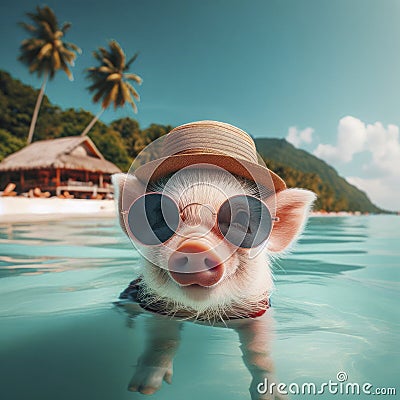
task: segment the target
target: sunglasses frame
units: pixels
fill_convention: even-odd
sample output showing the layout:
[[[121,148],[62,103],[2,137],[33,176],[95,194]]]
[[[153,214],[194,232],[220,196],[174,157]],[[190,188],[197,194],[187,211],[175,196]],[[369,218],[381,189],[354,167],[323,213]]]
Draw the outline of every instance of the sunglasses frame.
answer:
[[[268,206],[259,198],[253,195],[243,194],[234,195],[227,198],[219,207],[216,212],[213,207],[208,204],[205,204],[194,202],[187,205],[180,210],[176,201],[169,195],[159,191],[151,191],[143,194],[136,198],[131,204],[128,209],[121,212],[123,216],[125,226],[129,236],[135,241],[146,247],[154,247],[163,245],[169,241],[176,233],[183,221],[182,216],[183,213],[186,208],[192,205],[200,205],[208,208],[215,218],[215,221],[212,229],[216,228],[222,237],[231,244],[242,249],[250,249],[259,247],[269,239],[273,229],[274,223],[279,222],[279,217],[273,217]],[[271,218],[271,228],[267,237],[259,245],[252,247],[242,247],[230,242],[220,230],[218,220],[218,215],[222,206],[231,199],[237,197],[244,197],[242,196],[253,198],[262,203],[266,208]],[[144,196],[158,194],[167,197],[175,204],[179,217],[179,223],[173,235],[165,241],[155,244],[148,244],[144,243],[135,236],[130,228],[128,218],[130,210],[135,203]]]
[[[267,242],[270,236],[273,229],[274,223],[279,221],[279,217],[273,217],[269,208],[266,203],[259,198],[255,196],[246,194],[238,194],[229,197],[220,205],[216,214],[216,224],[218,229],[220,233],[224,238],[224,240],[226,240],[231,244],[239,248],[244,249],[254,249],[262,245]],[[224,236],[220,230],[218,220],[218,215],[222,206],[228,201],[236,197],[247,197],[255,199],[258,201],[266,208],[271,219],[271,227],[267,237],[261,242],[258,245],[250,247],[246,247],[238,246],[227,239],[225,235]]]
[[[132,231],[129,224],[128,218],[130,210],[134,204],[142,198],[150,194],[158,194],[162,196],[168,197],[175,205],[178,211],[179,218],[179,222],[177,228],[178,230],[182,223],[181,212],[179,211],[179,207],[175,200],[170,196],[162,192],[158,191],[153,191],[151,192],[147,192],[142,194],[135,199],[130,205],[128,209],[121,212],[123,216],[124,220],[124,224],[129,236],[135,241],[146,247],[154,247],[162,245],[168,242],[176,233],[176,230],[170,238],[163,242],[155,244],[147,244],[138,239]]]

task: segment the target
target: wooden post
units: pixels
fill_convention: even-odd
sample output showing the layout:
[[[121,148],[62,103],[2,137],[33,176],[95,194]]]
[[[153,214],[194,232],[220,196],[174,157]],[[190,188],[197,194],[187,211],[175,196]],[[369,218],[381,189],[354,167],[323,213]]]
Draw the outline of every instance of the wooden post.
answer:
[[[103,175],[104,174],[100,173],[99,178],[99,187],[102,188],[103,188]]]
[[[56,170],[56,187],[60,186],[61,185],[60,174],[60,170],[58,167]]]
[[[85,172],[85,182],[89,182],[89,174],[87,170]]]
[[[5,178],[1,177],[0,182],[1,185],[3,185],[7,186],[7,185],[10,181],[10,176],[9,172],[5,172],[4,177]],[[0,188],[0,190],[2,190],[6,187],[2,186]]]
[[[20,173],[20,183],[21,189],[20,189],[22,193],[24,190],[25,183],[24,180],[24,171],[21,170]]]

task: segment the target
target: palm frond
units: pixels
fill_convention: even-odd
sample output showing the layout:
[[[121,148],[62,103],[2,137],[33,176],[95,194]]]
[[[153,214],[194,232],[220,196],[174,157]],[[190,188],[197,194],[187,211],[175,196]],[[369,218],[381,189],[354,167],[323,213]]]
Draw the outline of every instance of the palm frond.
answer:
[[[64,47],[75,52],[79,54],[82,54],[82,49],[76,45],[70,42],[65,42],[64,45]]]
[[[55,34],[58,31],[53,31],[53,30],[50,24],[46,21],[41,21],[40,25],[43,32],[42,33],[43,36],[45,37],[50,41],[56,39]]]
[[[108,66],[100,66],[102,67],[98,67],[98,71],[105,74],[110,74],[114,73],[114,69],[113,69]]]
[[[124,74],[124,78],[127,80],[133,80],[140,85],[142,82],[142,78],[135,74],[129,73],[128,74]]]
[[[134,101],[133,101],[130,103],[132,107],[135,114],[137,114],[138,110],[136,105]]]
[[[60,60],[61,64],[61,69],[65,72],[68,77],[70,81],[73,81],[73,75],[71,71],[68,66],[63,59]]]
[[[114,109],[117,109],[115,108],[120,107],[124,106],[125,102],[123,92],[121,88],[120,88],[118,92],[118,95],[114,104]],[[120,87],[122,83],[123,82],[119,82]]]
[[[118,83],[113,83],[113,84],[110,90],[106,94],[103,99],[102,106],[104,109],[108,107],[112,101],[114,103],[118,95],[119,85]]]
[[[68,22],[65,22],[62,27],[61,30],[63,33],[64,34],[71,28],[72,24]]]
[[[44,6],[41,10],[38,6],[38,10],[40,10],[41,19],[50,25],[50,29],[54,32],[59,29],[58,28],[58,21],[55,14],[51,8],[47,6]]]
[[[102,58],[105,58],[109,56],[109,53],[105,48],[101,47],[99,49],[98,47],[98,52],[100,53]]]
[[[109,58],[116,68],[120,70],[124,70],[125,66],[125,60],[126,58],[124,53],[122,49],[118,43],[114,40],[113,40],[109,42],[109,45],[111,52],[109,52],[110,57]]]
[[[98,66],[88,68],[86,77],[92,82],[88,89],[89,91],[94,93],[93,100],[95,102],[102,100],[102,108],[108,108],[112,102],[115,108],[122,107],[127,103],[131,104],[136,113],[137,109],[134,98],[139,101],[140,97],[136,90],[128,81],[133,81],[139,84],[143,81],[137,74],[131,73],[124,73],[133,62],[137,59],[138,53],[129,59],[128,63],[126,63],[126,57],[124,52],[120,45],[114,39],[108,43],[109,48],[99,47],[93,54],[94,58],[99,62]]]
[[[57,51],[53,51],[52,54],[53,58],[52,56],[53,66],[56,71],[57,70],[61,68],[61,62],[60,53]]]
[[[125,69],[126,70],[128,70],[129,69],[131,64],[136,60],[139,54],[138,52],[136,53],[130,58],[126,64]]]
[[[97,82],[93,84],[87,87],[87,88],[89,91],[90,92],[103,92],[103,91],[108,89],[109,87],[108,82]],[[97,102],[99,99],[96,101]]]
[[[124,82],[120,82],[120,90],[122,94],[124,103],[126,102],[130,102],[132,101],[131,96],[131,94],[129,90]]]
[[[94,95],[92,100],[93,100],[94,103],[97,103],[109,89],[109,87],[108,85],[104,85],[100,88],[99,88],[95,95]]]
[[[124,96],[127,102],[132,106],[134,113],[137,113],[137,108],[136,104],[132,98],[131,94],[135,97],[136,97],[139,102],[139,96],[138,94],[130,84],[125,82],[126,83],[121,83],[123,84],[123,88]]]
[[[130,83],[126,82],[125,83],[125,84],[128,89],[133,96],[137,101],[140,101],[140,96],[133,86]]]
[[[121,80],[121,74],[117,73],[112,73],[108,75],[106,79],[108,81],[117,81]]]
[[[31,37],[22,41],[20,48],[20,56],[17,58],[29,67],[30,72],[35,72],[40,76],[46,72],[51,80],[59,69],[62,69],[71,80],[72,76],[69,66],[73,66],[75,58],[80,51],[79,47],[71,43],[66,43],[62,40],[66,31],[70,28],[71,23],[65,23],[59,28],[58,20],[52,9],[47,6],[42,7],[36,6],[36,12],[27,13],[28,17],[33,23],[20,22],[20,26],[31,34]]]
[[[18,25],[30,33],[32,33],[36,32],[37,28],[34,25],[23,22],[18,22]]]
[[[93,57],[97,60],[101,62],[102,57],[97,51],[93,51],[92,54]]]
[[[104,64],[110,68],[115,69],[116,69],[114,64],[107,58],[103,58],[102,60],[103,64]]]
[[[51,51],[53,47],[53,44],[51,43],[46,43],[40,50],[37,56],[40,61],[42,58],[47,56]]]

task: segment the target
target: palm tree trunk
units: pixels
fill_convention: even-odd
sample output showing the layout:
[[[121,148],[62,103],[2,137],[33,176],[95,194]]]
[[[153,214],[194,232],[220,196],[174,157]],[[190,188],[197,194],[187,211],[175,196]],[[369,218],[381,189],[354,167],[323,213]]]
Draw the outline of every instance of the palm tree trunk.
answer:
[[[105,110],[105,108],[101,108],[100,112],[93,118],[89,124],[82,133],[81,136],[85,136],[90,130],[98,120]]]
[[[48,76],[48,73],[45,73],[42,85],[38,96],[37,99],[30,125],[27,142],[28,146],[32,141],[33,135],[35,128],[40,108],[44,94]]]

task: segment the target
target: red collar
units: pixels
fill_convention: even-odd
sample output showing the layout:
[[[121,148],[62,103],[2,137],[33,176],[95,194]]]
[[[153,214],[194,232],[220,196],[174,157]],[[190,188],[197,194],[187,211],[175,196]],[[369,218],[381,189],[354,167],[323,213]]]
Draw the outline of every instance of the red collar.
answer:
[[[269,299],[268,298],[264,300],[263,305],[266,308],[263,308],[249,315],[249,318],[256,318],[262,316],[271,306]]]

